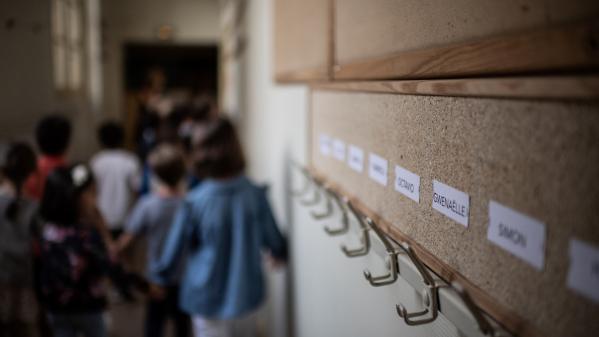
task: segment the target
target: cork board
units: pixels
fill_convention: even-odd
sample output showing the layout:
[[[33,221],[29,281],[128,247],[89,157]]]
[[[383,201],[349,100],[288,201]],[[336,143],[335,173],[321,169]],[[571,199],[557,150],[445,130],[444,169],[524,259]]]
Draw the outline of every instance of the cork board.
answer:
[[[290,0],[275,0],[274,4],[275,64],[275,73],[277,80],[283,81],[324,79],[328,78],[331,51],[332,47],[331,43],[332,7],[330,0],[304,0],[300,1]]]
[[[571,1],[551,0],[510,0],[506,1],[486,0],[427,1],[417,0],[342,0],[335,3],[335,49],[336,63],[341,64],[396,53],[456,43],[509,33],[539,29],[585,20],[596,20],[599,15],[599,2],[594,0],[575,0]]]
[[[509,308],[536,327],[546,336],[587,336],[590,331],[599,331],[599,305],[566,288],[569,238],[575,237],[599,246],[599,178],[599,103],[585,103],[399,95],[315,90],[311,96],[312,138],[312,166],[331,180],[359,198],[364,204],[487,293],[502,305]],[[491,199],[545,222],[547,237],[544,269],[540,271],[487,240],[488,204]],[[357,173],[342,161],[320,155],[318,138],[323,133],[361,147],[365,153],[365,166],[369,152],[373,152],[389,160],[388,184],[385,188],[369,178],[367,172]],[[433,178],[471,195],[469,224],[467,228],[432,209],[431,204]],[[420,203],[415,203],[393,189],[394,169],[396,163],[421,176]]]

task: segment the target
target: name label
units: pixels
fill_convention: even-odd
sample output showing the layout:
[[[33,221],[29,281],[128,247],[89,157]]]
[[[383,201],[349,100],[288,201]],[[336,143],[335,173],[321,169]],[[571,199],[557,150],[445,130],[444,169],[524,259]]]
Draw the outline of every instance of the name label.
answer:
[[[468,227],[469,213],[469,195],[452,187],[435,180],[433,182],[433,190],[432,207],[439,212],[466,227]]]
[[[334,139],[333,144],[333,157],[336,159],[340,161],[345,161],[345,144],[342,140],[336,139]]]
[[[330,156],[331,152],[331,138],[327,135],[322,133],[319,137],[319,144],[320,152],[323,156],[327,157]]]
[[[544,266],[546,231],[545,224],[535,219],[492,200],[489,203],[489,225],[487,235],[488,240],[530,264],[538,270],[542,270]]]
[[[352,145],[349,145],[348,164],[352,169],[358,172],[363,172],[364,162],[364,151],[360,148],[356,146]]]
[[[570,262],[569,270],[567,278],[567,286],[576,292],[590,299],[599,304],[599,247],[595,246],[583,241],[573,238],[570,242],[569,252]]]
[[[398,165],[395,165],[395,190],[401,193],[419,204],[419,197],[420,177],[413,173]]]
[[[388,185],[387,184],[388,168],[388,163],[386,159],[373,153],[369,153],[369,177],[378,183],[384,186]]]

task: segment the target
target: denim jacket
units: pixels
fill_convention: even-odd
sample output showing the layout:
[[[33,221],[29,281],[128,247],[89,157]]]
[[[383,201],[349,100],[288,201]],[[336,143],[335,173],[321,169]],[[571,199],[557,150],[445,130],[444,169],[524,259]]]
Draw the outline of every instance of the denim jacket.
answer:
[[[264,301],[265,289],[262,265],[262,251],[267,250],[276,258],[287,259],[287,242],[278,229],[266,197],[266,190],[253,184],[244,175],[227,180],[206,180],[188,194],[178,211],[165,243],[160,261],[154,267],[154,275],[162,275],[166,281],[170,273],[175,272],[178,260],[186,257],[185,268],[181,282],[180,307],[191,315],[198,315],[215,319],[229,319],[238,317],[257,308]]]

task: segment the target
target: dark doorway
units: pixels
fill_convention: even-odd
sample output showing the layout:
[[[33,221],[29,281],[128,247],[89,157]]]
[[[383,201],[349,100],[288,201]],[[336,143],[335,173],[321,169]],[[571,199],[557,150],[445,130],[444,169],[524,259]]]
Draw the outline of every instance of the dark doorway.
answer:
[[[181,141],[181,133],[186,131],[190,116],[197,116],[199,112],[214,111],[218,95],[218,49],[216,45],[127,43],[124,47],[124,71],[126,106],[125,124],[127,136],[127,142],[130,149],[137,151],[142,160],[153,146],[162,141]]]
[[[164,72],[166,79],[166,89],[185,88],[198,92],[206,92],[216,95],[217,91],[218,61],[218,49],[216,45],[174,45],[134,43],[127,43],[125,47],[125,78],[127,91],[142,89],[147,79],[148,71],[160,67]]]

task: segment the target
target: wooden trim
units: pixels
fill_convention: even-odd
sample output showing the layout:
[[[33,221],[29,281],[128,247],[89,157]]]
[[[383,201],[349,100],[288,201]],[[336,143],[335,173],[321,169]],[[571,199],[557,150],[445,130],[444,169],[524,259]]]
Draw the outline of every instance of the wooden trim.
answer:
[[[409,51],[336,65],[334,71],[334,78],[346,80],[355,79],[409,79],[460,77],[481,75],[520,74],[547,71],[599,69],[599,20],[594,21],[561,27],[550,28],[529,32],[492,37],[469,42],[419,50]]]
[[[327,65],[327,69],[328,79],[333,79],[334,75],[334,67],[336,60],[336,40],[335,36],[336,28],[336,11],[335,0],[329,0],[329,29],[327,33],[329,37],[328,42]]]
[[[308,87],[308,93],[306,112],[307,114],[306,119],[307,129],[305,133],[306,137],[305,143],[306,147],[305,152],[307,156],[304,161],[307,166],[312,166],[313,156],[313,149],[314,143],[313,130],[313,91],[312,87]]]
[[[599,99],[599,75],[587,75],[584,76],[521,77],[470,79],[385,81],[351,82],[338,82],[320,83],[312,85],[312,89],[321,90],[350,91],[399,94],[444,96],[483,97],[542,99],[569,99],[592,100]]]
[[[340,195],[347,196],[354,207],[360,212],[374,220],[385,233],[394,239],[400,242],[404,241],[410,244],[413,250],[423,263],[445,281],[449,284],[453,281],[457,281],[466,289],[476,305],[506,329],[517,336],[526,337],[538,337],[542,336],[539,330],[532,324],[526,321],[509,309],[501,304],[479,287],[474,284],[464,276],[442,261],[398,229],[391,223],[382,218],[363,203],[357,198],[346,191],[339,185],[327,179],[326,176],[320,173],[315,168],[311,167],[307,169],[313,177],[317,180],[324,183],[334,191]]]
[[[318,82],[327,81],[329,78],[329,71],[327,65],[319,67],[294,71],[284,72],[275,74],[275,78],[277,82],[281,84],[298,83],[303,83]]]

